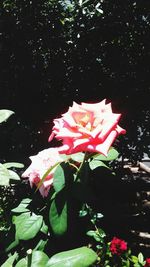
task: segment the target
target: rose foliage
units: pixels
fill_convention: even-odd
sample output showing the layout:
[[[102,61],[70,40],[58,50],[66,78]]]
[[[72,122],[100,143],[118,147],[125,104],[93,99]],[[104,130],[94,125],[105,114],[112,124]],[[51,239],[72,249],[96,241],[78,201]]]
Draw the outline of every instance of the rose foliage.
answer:
[[[110,102],[108,105],[104,100],[98,103],[84,103],[78,104],[74,102],[72,107],[64,114],[59,118],[54,119],[54,125],[48,141],[50,141],[54,138],[59,141],[59,145],[55,147],[51,147],[40,152],[36,155],[30,157],[31,165],[23,172],[22,177],[29,180],[30,185],[32,189],[36,188],[36,195],[34,191],[33,199],[27,198],[22,200],[16,208],[12,209],[13,216],[12,221],[15,230],[14,239],[11,243],[7,237],[8,244],[5,252],[8,257],[2,267],[10,266],[9,263],[16,267],[26,266],[31,267],[55,267],[59,266],[63,267],[68,266],[68,267],[109,266],[123,267],[128,266],[138,267],[143,266],[147,267],[149,263],[149,259],[144,260],[143,256],[140,252],[137,257],[132,255],[126,243],[122,238],[114,237],[110,243],[107,236],[99,226],[100,218],[104,216],[95,210],[93,204],[96,198],[92,186],[94,178],[93,173],[103,167],[112,172],[110,163],[117,158],[119,154],[112,145],[117,137],[121,134],[125,134],[126,131],[118,125],[121,115],[113,113]],[[81,229],[89,240],[78,247],[71,246],[70,250],[62,251],[55,251],[56,253],[51,253],[49,258],[47,254],[53,245],[54,239],[59,240],[63,240],[68,235],[74,239],[78,233],[76,229],[76,222],[80,225],[81,220],[86,216],[86,222],[85,229]],[[39,198],[38,189],[42,196],[43,198]],[[72,224],[71,217],[75,220]],[[100,180],[100,177],[95,178]]]

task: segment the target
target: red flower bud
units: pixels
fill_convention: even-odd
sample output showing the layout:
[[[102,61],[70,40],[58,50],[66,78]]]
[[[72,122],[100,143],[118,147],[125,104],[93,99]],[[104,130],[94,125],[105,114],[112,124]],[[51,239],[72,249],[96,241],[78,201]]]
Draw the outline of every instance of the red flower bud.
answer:
[[[111,242],[110,245],[110,250],[112,254],[117,255],[119,256],[127,250],[127,243],[125,241],[118,238],[114,237]]]
[[[146,265],[145,263],[144,267],[150,267],[150,258],[146,258]]]

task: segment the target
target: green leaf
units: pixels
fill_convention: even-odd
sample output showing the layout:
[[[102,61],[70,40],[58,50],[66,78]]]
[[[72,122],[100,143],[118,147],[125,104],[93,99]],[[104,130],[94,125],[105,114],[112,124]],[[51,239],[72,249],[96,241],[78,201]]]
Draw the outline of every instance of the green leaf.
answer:
[[[61,165],[57,166],[57,168],[54,174],[53,183],[54,188],[56,192],[59,192],[65,185],[65,176],[64,171]]]
[[[22,213],[21,215],[17,216],[13,216],[12,219],[12,223],[15,224],[21,224],[23,220],[25,220],[29,218],[30,216],[30,212],[25,212],[27,213]]]
[[[107,235],[106,234],[103,229],[99,228],[98,229],[98,233],[101,238],[103,238]]]
[[[93,237],[97,242],[101,242],[102,240],[102,238],[97,231],[95,231],[91,230],[86,233],[89,237],[90,236]]]
[[[142,253],[140,252],[138,255],[138,260],[140,264],[143,264],[144,258]]]
[[[93,157],[94,159],[98,160],[102,161],[100,160],[105,161],[111,161],[116,159],[116,157],[117,159],[119,154],[117,150],[112,147],[111,147],[108,153],[107,157],[103,155],[99,154],[97,154],[94,156]]]
[[[68,189],[68,186],[70,186],[74,180],[72,168],[71,170],[69,163],[61,163],[57,168],[54,174],[53,185],[54,188],[56,193],[62,190],[64,187],[65,185]]]
[[[103,218],[105,216],[101,213],[96,213],[96,218],[99,219]]]
[[[84,158],[84,156],[85,154],[81,152],[79,152],[71,155],[71,159],[77,162],[82,162]]]
[[[16,267],[28,267],[27,264],[27,260],[24,258],[20,260],[15,266]]]
[[[45,234],[49,233],[48,232],[48,227],[45,223],[44,220],[41,228],[41,229],[39,230]]]
[[[99,235],[96,235],[92,237],[98,242],[102,242],[102,240]]]
[[[84,267],[88,267],[95,263],[97,259],[97,254],[91,249],[86,247],[83,247],[75,249],[67,251],[66,251],[56,254],[50,258],[46,267]]]
[[[62,162],[68,161],[70,159],[70,155],[62,154],[59,155],[62,160]]]
[[[13,114],[14,114],[14,112],[10,110],[5,109],[1,109],[0,112],[0,123],[4,122],[5,121]]]
[[[79,213],[79,217],[83,217],[87,215],[88,214],[87,210],[80,210]]]
[[[34,251],[38,251],[36,250],[41,251],[43,251],[44,250],[46,245],[48,241],[48,238],[47,240],[43,240],[41,239],[38,243],[34,249]]]
[[[8,170],[5,164],[1,164],[0,162],[0,185],[3,186],[8,186],[10,181],[10,179],[16,180],[20,180],[20,178],[17,173],[11,170]]]
[[[22,200],[21,203],[26,204],[30,204],[32,200],[33,199],[27,198],[26,198]]]
[[[67,204],[65,191],[61,190],[58,194],[57,193],[54,199],[52,200],[49,213],[49,219],[51,227],[54,233],[54,234],[59,235],[63,235],[67,230]]]
[[[45,267],[48,262],[49,258],[48,257],[44,252],[40,251],[33,251],[32,256],[32,258],[31,267]]]
[[[125,267],[130,267],[130,262],[128,258],[126,261],[126,263]]]
[[[141,267],[141,264],[137,263],[136,264],[135,262],[134,267]]]
[[[20,179],[19,175],[15,172],[11,170],[8,170],[11,178],[9,179],[16,180],[20,180]]]
[[[93,159],[93,160],[89,162],[90,169],[93,170],[97,168],[98,167],[104,167],[109,169],[109,167],[101,161]]]
[[[9,168],[15,167],[13,168],[22,168],[25,166],[21,163],[15,162],[7,162],[9,163],[4,163],[3,166],[4,166],[8,169]]]
[[[138,258],[137,257],[133,255],[132,257],[131,255],[131,260],[133,263],[137,263],[138,262]]]
[[[49,259],[47,255],[44,252],[40,251],[33,251],[32,253],[31,266],[29,267],[45,267],[47,264]],[[17,267],[28,267],[29,265],[27,263],[27,257],[22,259],[14,266]]]
[[[95,236],[95,231],[93,230],[89,230],[86,234],[91,237]]]
[[[16,252],[6,260],[5,263],[2,264],[1,267],[12,267],[14,262],[16,259],[18,255]]]
[[[0,185],[3,186],[8,186],[9,185],[9,181],[11,178],[9,171],[10,170],[6,170],[8,169],[4,167],[6,166],[2,166],[4,165],[0,163]]]
[[[28,198],[24,199],[23,199],[19,205],[19,206],[11,210],[12,212],[21,213],[29,211],[30,210],[26,208],[30,203],[32,200]]]
[[[101,251],[103,247],[102,243],[101,245],[97,244],[99,245],[96,245],[96,247],[99,251],[101,248]]]
[[[14,248],[19,244],[19,239],[18,241],[17,236],[14,241],[7,247],[5,251],[8,252]]]
[[[20,215],[15,217],[15,222],[14,222],[16,226],[16,234],[18,238],[18,239],[23,240],[28,240],[34,238],[38,232],[39,232],[43,222],[43,217],[40,215],[33,214],[30,216],[29,217],[28,213],[24,213]]]

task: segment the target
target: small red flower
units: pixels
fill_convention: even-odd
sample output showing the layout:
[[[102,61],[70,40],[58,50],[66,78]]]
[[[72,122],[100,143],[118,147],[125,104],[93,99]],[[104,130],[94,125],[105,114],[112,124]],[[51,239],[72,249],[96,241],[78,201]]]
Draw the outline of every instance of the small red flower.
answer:
[[[110,250],[112,254],[115,254],[119,256],[120,255],[126,251],[127,249],[127,243],[123,240],[120,239],[116,237],[114,237],[111,242],[110,245]]]
[[[150,258],[146,258],[146,265],[145,263],[144,267],[150,267]]]

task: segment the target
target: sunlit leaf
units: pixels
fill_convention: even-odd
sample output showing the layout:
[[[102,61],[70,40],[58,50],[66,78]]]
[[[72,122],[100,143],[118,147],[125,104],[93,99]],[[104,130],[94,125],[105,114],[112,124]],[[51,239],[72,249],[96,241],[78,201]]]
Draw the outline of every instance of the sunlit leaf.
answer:
[[[80,210],[79,213],[79,217],[83,217],[87,215],[88,214],[87,210]]]
[[[111,161],[116,159],[117,158],[118,158],[119,153],[118,152],[115,148],[111,147],[109,150],[107,157],[101,154],[96,154],[93,158],[97,160],[104,161]]]
[[[17,205],[19,206],[11,210],[13,212],[20,213],[29,211],[26,207],[29,205],[32,200],[28,198],[24,199],[23,199],[19,205]]]
[[[6,170],[8,169],[4,167],[6,166],[2,166],[4,165],[0,163],[0,185],[3,186],[8,186],[9,185],[9,181],[11,178],[11,174],[10,176],[9,170]]]
[[[10,110],[5,109],[1,109],[0,112],[0,123],[4,122],[5,121],[13,114],[14,114],[14,112]]]
[[[89,230],[86,234],[91,237],[93,237],[95,234],[95,230]]]
[[[0,162],[0,185],[3,186],[8,186],[11,179],[12,180],[20,180],[20,179],[19,175],[15,172],[11,170],[7,169],[6,165],[5,164],[1,164]]]
[[[77,153],[71,155],[71,159],[78,162],[82,162],[84,158],[85,154],[81,152]]]
[[[39,230],[45,234],[49,233],[48,232],[48,227],[45,223],[44,220],[41,228],[41,229]]]
[[[28,240],[34,238],[38,232],[39,232],[42,225],[43,219],[44,218],[40,215],[33,214],[30,216],[29,217],[29,213],[24,213],[20,215],[15,217],[15,221],[14,222],[16,226],[16,234],[18,238],[18,239],[23,240]]]
[[[9,179],[16,180],[20,180],[20,179],[19,175],[15,172],[11,170],[8,170],[11,178]]]
[[[56,192],[59,192],[65,185],[65,176],[64,171],[61,165],[57,166],[57,168],[54,174],[53,183],[54,188]]]
[[[26,258],[24,258],[20,260],[15,266],[16,267],[27,267],[27,262]]]
[[[93,170],[99,167],[104,167],[108,169],[109,169],[109,167],[101,161],[99,160],[96,159],[98,158],[94,159],[93,160],[89,162],[90,169]]]
[[[44,251],[46,245],[48,241],[48,239],[44,240],[41,239],[38,243],[34,249],[34,251],[38,251],[36,250],[40,251]]]
[[[80,248],[79,248],[67,251],[61,252],[57,254],[56,254],[52,257],[51,257],[46,266],[47,267],[84,267],[88,267],[95,263],[97,259],[97,254],[91,249],[86,247],[82,247]]]
[[[6,260],[1,266],[2,267],[12,267],[14,262],[16,259],[18,255],[16,252]]]
[[[138,255],[138,260],[140,264],[143,264],[144,258],[143,254],[140,252]]]
[[[97,242],[100,242],[101,241],[101,237],[99,235],[96,231],[91,230],[87,232],[87,235],[94,238]]]
[[[67,163],[60,163],[62,164],[58,165],[55,171],[53,181],[53,186],[56,192],[58,192],[62,190],[65,186],[69,186],[74,180],[72,169],[71,169],[69,164]]]
[[[32,257],[31,259],[31,263],[30,267],[46,267],[47,264],[49,259],[48,257],[44,252],[40,251],[33,251],[31,257]],[[27,263],[27,257],[22,259],[14,266],[17,267],[28,267],[29,265]]]
[[[13,168],[22,168],[25,166],[21,163],[15,162],[7,162],[9,163],[4,163],[3,166],[4,166],[8,169],[9,168],[15,167]]]
[[[138,263],[138,257],[133,255],[131,257],[132,262],[134,263]]]

